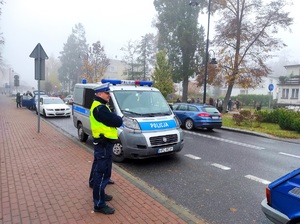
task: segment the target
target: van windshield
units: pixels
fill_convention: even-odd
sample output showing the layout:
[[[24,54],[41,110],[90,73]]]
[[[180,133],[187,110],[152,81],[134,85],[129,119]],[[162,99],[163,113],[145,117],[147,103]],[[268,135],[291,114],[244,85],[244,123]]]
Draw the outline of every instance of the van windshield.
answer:
[[[134,90],[130,91],[126,90],[127,91],[114,91],[114,95],[121,110],[123,114],[129,116],[134,117],[143,116],[147,116],[151,117],[156,116],[171,115],[172,113],[168,104],[165,99],[160,92],[148,91],[142,91]]]

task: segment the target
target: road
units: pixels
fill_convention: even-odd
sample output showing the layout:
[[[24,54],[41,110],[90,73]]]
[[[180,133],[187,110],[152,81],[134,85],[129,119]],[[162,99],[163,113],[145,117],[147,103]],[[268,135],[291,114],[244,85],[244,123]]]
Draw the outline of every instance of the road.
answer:
[[[299,167],[300,156],[299,145],[251,135],[218,129],[211,132],[203,130],[189,131],[185,131],[185,145],[183,150],[176,155],[152,159],[142,160],[130,160],[123,163],[116,164],[133,175],[144,181],[157,189],[167,196],[204,219],[209,223],[236,224],[240,223],[245,224],[249,223],[270,224],[270,223],[261,211],[260,203],[265,196],[265,188],[268,183],[291,171]],[[77,130],[73,127],[72,118],[52,118],[47,120],[73,136],[77,136]],[[90,140],[86,144],[92,147]]]

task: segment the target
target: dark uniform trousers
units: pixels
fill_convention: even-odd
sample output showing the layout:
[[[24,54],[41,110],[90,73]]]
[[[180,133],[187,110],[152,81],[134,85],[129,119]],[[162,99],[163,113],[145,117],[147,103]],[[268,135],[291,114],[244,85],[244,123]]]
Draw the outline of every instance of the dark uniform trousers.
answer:
[[[93,185],[93,194],[94,206],[97,207],[102,207],[106,206],[105,199],[105,189],[111,177],[112,163],[112,151],[114,144],[107,142],[108,143],[104,144],[99,143],[95,145],[94,143],[94,160],[90,176],[90,181]]]

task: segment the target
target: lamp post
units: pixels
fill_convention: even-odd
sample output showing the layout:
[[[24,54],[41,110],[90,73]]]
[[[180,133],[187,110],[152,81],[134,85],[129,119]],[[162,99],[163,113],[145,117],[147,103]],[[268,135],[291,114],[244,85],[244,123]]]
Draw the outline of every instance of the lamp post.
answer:
[[[206,46],[205,57],[205,67],[204,80],[203,84],[204,83],[203,101],[203,104],[206,104],[206,90],[207,80],[208,70],[208,66],[209,50],[208,52],[209,46],[209,39],[210,21],[210,12],[211,0],[209,0],[208,5],[208,17],[207,34]],[[189,4],[192,6],[197,6],[199,3],[195,0],[191,0]]]

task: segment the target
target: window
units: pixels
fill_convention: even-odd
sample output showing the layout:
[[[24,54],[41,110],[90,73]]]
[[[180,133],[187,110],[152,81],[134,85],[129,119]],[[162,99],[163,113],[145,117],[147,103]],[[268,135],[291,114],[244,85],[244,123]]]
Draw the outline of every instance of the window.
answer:
[[[289,93],[289,89],[283,89],[282,92],[282,97],[280,98],[287,99],[288,99]]]
[[[115,71],[115,67],[110,65],[109,67],[108,65],[107,71],[110,72],[114,72]]]
[[[189,106],[188,111],[199,111],[196,107],[192,106]]]
[[[291,98],[296,99],[298,99],[299,95],[299,89],[292,89],[292,94]]]

